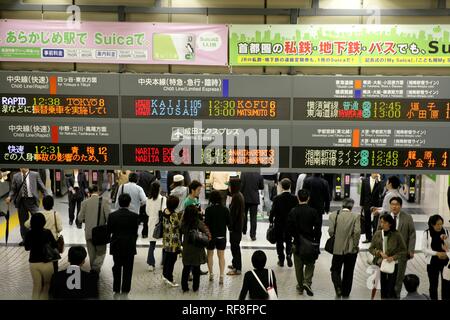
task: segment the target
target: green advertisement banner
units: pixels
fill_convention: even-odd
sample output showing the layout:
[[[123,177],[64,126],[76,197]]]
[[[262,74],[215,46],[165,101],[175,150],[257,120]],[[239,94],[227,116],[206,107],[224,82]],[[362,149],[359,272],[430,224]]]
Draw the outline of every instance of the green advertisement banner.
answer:
[[[450,25],[231,25],[229,32],[229,65],[242,66],[338,66],[411,67],[450,67]]]

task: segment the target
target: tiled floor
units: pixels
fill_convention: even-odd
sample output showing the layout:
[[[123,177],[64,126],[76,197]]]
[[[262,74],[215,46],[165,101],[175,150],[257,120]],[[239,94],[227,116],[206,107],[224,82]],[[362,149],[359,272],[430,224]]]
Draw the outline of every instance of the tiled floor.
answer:
[[[215,259],[215,271],[216,277],[214,282],[209,282],[209,276],[202,276],[199,293],[182,293],[181,288],[168,288],[161,280],[162,267],[158,267],[155,272],[148,272],[146,264],[148,241],[139,237],[138,242],[138,253],[135,259],[132,288],[129,299],[237,299],[242,285],[243,276],[226,276],[224,285],[218,286],[218,263]],[[265,234],[268,226],[267,215],[260,213],[258,219],[257,240],[252,242],[248,235],[243,237],[241,244],[243,260],[243,271],[251,270],[251,256],[255,249],[261,249],[265,251],[268,257],[267,266],[275,270],[278,284],[280,299],[334,299],[334,292],[330,276],[331,256],[323,250],[316,264],[315,274],[313,282],[314,297],[302,296],[298,295],[295,289],[296,284],[294,268],[282,267],[277,266],[277,257],[275,247],[265,240]],[[9,247],[0,246],[0,299],[30,299],[32,286],[28,260],[28,253],[23,248],[16,246],[20,240],[18,226],[11,231]],[[370,299],[371,290],[366,286],[369,277],[367,260],[372,256],[367,252],[368,244],[360,244],[361,249],[355,270],[353,289],[350,299]],[[63,233],[67,246],[85,243],[84,236],[84,231],[68,224],[67,197],[56,199],[55,209],[61,213],[64,228]],[[108,255],[102,270],[100,282],[100,293],[102,299],[112,299],[112,257]],[[405,211],[412,213],[416,225],[417,235],[416,250],[420,250],[421,239],[428,217],[425,211],[416,205],[405,204]],[[418,253],[414,259],[408,263],[408,272],[413,272],[419,275],[421,282],[420,290],[427,293],[428,281],[426,273],[426,265],[422,254]],[[321,247],[323,247],[328,237],[328,216],[325,214],[322,232]],[[182,263],[179,258],[175,266],[174,277],[176,282],[180,283]],[[67,266],[67,249],[60,263],[60,268]],[[226,253],[226,262],[231,263],[231,253],[228,246]],[[156,251],[157,261],[162,257],[159,243]],[[334,201],[331,208],[338,209],[340,204]],[[355,208],[355,212],[359,212],[359,208]],[[206,270],[206,264],[201,269]],[[361,241],[365,239],[362,235]]]
[[[180,288],[170,288],[162,282],[161,275],[162,269],[159,265],[154,273],[147,271],[146,260],[147,248],[139,248],[135,259],[132,286],[129,299],[153,300],[178,299],[206,300],[213,299],[225,299],[234,300],[238,298],[242,285],[243,276],[225,276],[224,286],[218,284],[218,263],[215,259],[215,280],[210,283],[208,275],[201,277],[200,288],[197,293],[189,292],[183,294]],[[292,300],[299,299],[329,300],[335,298],[329,271],[331,263],[331,255],[323,251],[316,263],[315,273],[312,288],[314,292],[314,297],[298,294],[295,289],[296,283],[294,268],[276,266],[277,259],[275,250],[269,249],[265,250],[268,257],[267,267],[275,270],[280,299]],[[0,275],[0,299],[31,299],[32,285],[28,262],[28,253],[21,247],[0,247],[0,258],[2,271]],[[370,300],[371,292],[366,285],[370,275],[367,271],[369,266],[367,262],[371,255],[366,252],[361,252],[358,257],[354,275],[353,288],[350,299],[363,300]],[[112,258],[108,255],[105,260],[101,275],[99,286],[101,299],[112,299]],[[425,262],[422,254],[418,254],[413,260],[408,263],[408,271],[419,275],[421,282],[420,290],[427,293],[428,283],[425,268]],[[243,261],[243,270],[248,271],[251,267],[251,256],[254,249],[242,249]],[[180,258],[175,264],[174,277],[176,282],[180,284],[182,263]],[[67,266],[67,258],[65,254],[60,262],[60,268]],[[226,250],[226,262],[231,262],[230,250]],[[161,250],[156,249],[157,262],[161,260]],[[375,298],[379,300],[379,290]],[[206,264],[201,269],[207,270]]]

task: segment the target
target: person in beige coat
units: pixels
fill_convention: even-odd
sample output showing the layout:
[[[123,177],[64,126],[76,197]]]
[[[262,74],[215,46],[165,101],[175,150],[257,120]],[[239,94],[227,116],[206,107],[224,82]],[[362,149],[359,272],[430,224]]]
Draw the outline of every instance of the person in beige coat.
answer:
[[[355,265],[359,250],[360,230],[360,214],[351,212],[354,204],[354,200],[350,198],[345,198],[342,202],[342,209],[329,215],[329,227],[328,232],[330,237],[335,236],[331,269],[331,276],[335,289],[337,298],[348,298],[351,292]]]
[[[381,267],[382,262],[385,258],[389,262],[395,262],[395,268],[393,273],[380,272],[381,299],[394,299],[398,298],[395,288],[398,272],[400,260],[406,255],[407,249],[405,242],[400,232],[395,229],[395,224],[394,219],[390,214],[385,214],[380,217],[379,221],[381,229],[375,232],[370,246],[369,251],[374,257],[373,264]]]
[[[396,294],[397,298],[400,298],[400,295],[403,284],[403,281],[406,270],[408,260],[413,259],[414,255],[416,240],[416,232],[414,223],[411,215],[401,210],[403,201],[401,197],[393,197],[389,200],[390,210],[389,214],[394,220],[394,225],[395,229],[399,231],[405,243],[407,249],[404,255],[399,257],[398,264],[398,272],[395,287]],[[381,224],[379,224],[378,229],[381,229]]]
[[[85,223],[85,236],[91,270],[99,274],[106,254],[106,245],[101,245],[95,246],[92,242],[92,229],[98,225],[104,225],[107,223],[110,212],[110,207],[109,198],[101,197],[99,195],[97,185],[92,185],[89,189],[89,193],[90,197],[84,200],[81,204],[81,209],[78,218],[79,223]],[[100,209],[99,213],[99,204],[101,200]]]
[[[53,210],[54,204],[54,200],[52,196],[48,195],[43,198],[43,205],[44,211],[41,213],[45,216],[45,221],[44,229],[50,230],[52,234],[56,241],[63,229],[61,220],[60,215],[56,210]],[[30,218],[25,223],[25,228],[30,228]]]

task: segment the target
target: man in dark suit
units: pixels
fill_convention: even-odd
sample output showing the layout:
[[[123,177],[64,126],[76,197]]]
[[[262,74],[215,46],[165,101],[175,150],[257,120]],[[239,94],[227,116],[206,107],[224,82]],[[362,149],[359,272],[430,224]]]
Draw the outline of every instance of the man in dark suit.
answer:
[[[284,242],[286,245],[286,258],[288,267],[292,267],[293,263],[291,258],[292,252],[292,242],[287,233],[287,220],[290,212],[298,203],[297,197],[290,193],[291,182],[288,178],[284,178],[280,183],[282,188],[282,193],[274,198],[272,207],[269,219],[270,223],[274,223],[276,239],[277,241],[276,245],[278,257],[278,265],[282,267],[284,266],[284,261],[285,257],[284,250]]]
[[[20,233],[23,240],[24,240],[27,229],[25,223],[29,217],[29,213],[33,214],[39,211],[39,196],[38,189],[46,196],[48,192],[40,177],[39,173],[31,171],[27,168],[20,168],[20,172],[17,172],[13,177],[10,190],[9,195],[5,200],[8,205],[13,201],[15,206],[18,210],[19,221],[20,225]],[[22,242],[18,244],[23,246],[23,241]]]
[[[68,195],[69,209],[68,207],[69,215],[69,224],[72,225],[74,220],[77,218],[81,208],[81,203],[84,199],[88,192],[88,183],[84,172],[77,169],[75,169],[72,174],[66,176],[66,185],[68,189]],[[81,225],[76,219],[76,224],[79,229],[81,229]],[[77,213],[75,218],[75,207],[77,208]]]
[[[151,183],[155,181],[156,179],[155,175],[154,175],[148,171],[144,170],[138,173],[139,176],[137,185],[142,187],[148,199],[150,196],[150,187]],[[147,238],[148,236],[148,217],[146,213],[146,206],[145,204],[140,207],[139,215],[140,223],[143,223],[142,236],[142,238]]]
[[[244,197],[245,203],[245,212],[244,219],[243,234],[246,234],[247,230],[248,212],[250,212],[250,222],[251,226],[250,231],[250,236],[253,242],[256,240],[257,218],[257,212],[260,201],[259,190],[264,190],[264,181],[262,176],[257,172],[243,172],[241,175],[241,191]]]
[[[371,207],[381,207],[381,196],[384,187],[380,181],[379,174],[373,172],[370,177],[365,178],[362,182],[360,197],[360,206],[364,212],[364,226],[360,226],[364,231],[366,240],[362,243],[370,243],[372,239],[372,227],[371,218],[372,216]]]
[[[290,191],[295,197],[295,188],[299,174],[298,173],[290,172],[280,172],[278,179],[278,181],[280,181],[286,178],[288,178],[289,179],[291,183],[291,187],[292,187]]]
[[[52,277],[49,294],[52,299],[62,299],[66,300],[71,299],[94,299],[98,298],[97,277],[97,273],[91,273],[81,270],[81,267],[85,262],[87,254],[85,248],[81,246],[74,246],[69,249],[68,258],[70,265],[67,269],[54,274]]]
[[[114,265],[112,269],[113,273],[113,290],[117,295],[121,292],[124,294],[128,294],[131,288],[131,284],[134,260],[134,256],[136,255],[136,244],[138,233],[139,218],[137,214],[129,210],[128,208],[131,202],[130,194],[124,193],[118,197],[119,205],[119,209],[109,215],[107,224],[108,228],[108,232],[111,236],[110,249],[110,253],[113,257]],[[123,279],[122,276],[122,270],[123,272]]]
[[[320,215],[322,220],[322,215],[329,212],[330,208],[330,203],[331,199],[330,198],[328,182],[322,178],[320,173],[314,173],[313,176],[308,177],[304,179],[303,189],[308,190],[310,194],[309,205],[317,211]]]
[[[319,214],[315,209],[308,205],[310,198],[309,190],[301,189],[298,194],[299,205],[292,209],[289,214],[287,223],[289,236],[294,238],[294,261],[297,283],[297,289],[300,294],[305,290],[309,296],[313,296],[312,285],[312,280],[314,273],[315,263],[316,257],[304,257],[299,254],[300,235],[313,243],[320,243],[322,222],[322,214]]]

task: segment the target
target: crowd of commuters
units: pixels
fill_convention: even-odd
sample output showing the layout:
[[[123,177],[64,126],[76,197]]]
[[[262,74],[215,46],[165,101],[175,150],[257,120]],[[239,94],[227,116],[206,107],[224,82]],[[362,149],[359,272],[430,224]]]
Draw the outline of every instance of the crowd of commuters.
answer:
[[[50,296],[55,299],[86,298],[98,298],[97,283],[107,251],[107,244],[94,242],[93,230],[105,227],[113,263],[113,290],[116,295],[128,295],[131,287],[139,224],[144,223],[142,238],[149,238],[147,261],[149,271],[156,272],[155,250],[157,241],[162,238],[162,282],[171,287],[179,287],[172,271],[179,257],[182,263],[181,288],[183,292],[189,291],[189,280],[194,292],[199,291],[201,275],[209,273],[209,280],[224,285],[225,267],[225,250],[229,242],[232,258],[227,276],[240,276],[243,270],[240,243],[247,230],[250,212],[250,238],[256,241],[257,215],[261,193],[265,193],[263,207],[268,211],[269,221],[273,226],[279,267],[294,267],[298,293],[313,296],[313,280],[322,232],[323,215],[329,213],[328,235],[334,240],[329,250],[332,255],[330,276],[337,298],[348,298],[351,293],[361,234],[365,234],[365,243],[370,243],[369,251],[373,256],[372,263],[380,268],[381,299],[399,299],[403,284],[408,292],[407,299],[422,299],[428,297],[417,293],[419,279],[414,275],[405,275],[408,261],[414,258],[416,233],[412,217],[402,210],[403,201],[399,191],[400,182],[397,176],[388,177],[384,186],[378,174],[372,174],[362,180],[360,206],[363,213],[354,212],[354,199],[348,198],[342,199],[342,208],[335,212],[330,212],[330,184],[319,174],[261,176],[257,173],[243,173],[239,176],[230,172],[211,172],[212,189],[206,209],[202,202],[203,182],[192,180],[188,172],[172,172],[155,174],[147,172],[121,172],[116,182],[112,199],[100,194],[97,185],[88,186],[83,172],[76,171],[66,181],[69,194],[69,225],[84,226],[87,252],[83,247],[71,247],[68,253],[70,266],[66,270],[58,271],[59,249],[58,243],[62,229],[61,215],[53,209],[54,201],[47,191],[38,174],[23,167],[13,178],[7,202],[13,202],[19,210],[19,218],[25,249],[29,251],[30,270],[33,281],[33,299],[46,299]],[[448,231],[443,227],[444,219],[439,215],[431,215],[422,240],[422,251],[425,256],[429,281],[429,298],[438,300],[438,286],[441,281],[441,299],[450,300],[450,283],[442,277],[443,269],[449,266],[450,242]],[[253,271],[245,272],[240,299],[269,299],[278,294],[275,271],[265,268],[267,258],[264,252],[257,250],[252,257]],[[84,288],[72,292],[64,287],[64,280],[73,274],[78,274]],[[214,274],[214,250],[218,258],[218,279]],[[89,255],[90,273],[80,270]],[[39,210],[39,189],[43,194],[43,210]],[[207,264],[208,271],[201,271],[201,264]],[[393,265],[392,270],[384,269],[387,264]]]

